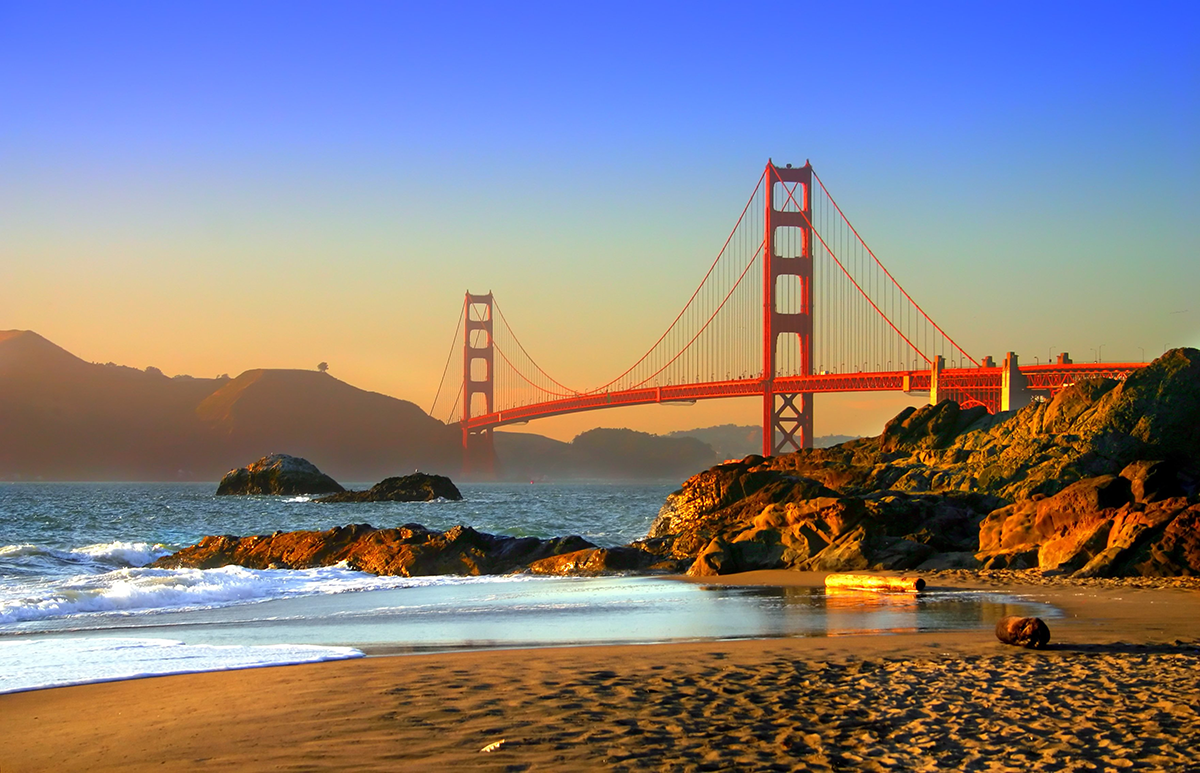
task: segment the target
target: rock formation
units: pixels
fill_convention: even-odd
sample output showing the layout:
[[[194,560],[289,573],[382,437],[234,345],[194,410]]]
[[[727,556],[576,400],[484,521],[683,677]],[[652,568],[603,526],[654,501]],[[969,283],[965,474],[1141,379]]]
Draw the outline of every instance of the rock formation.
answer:
[[[681,570],[679,562],[667,557],[658,555],[635,546],[623,546],[608,548],[593,547],[550,557],[533,562],[528,566],[528,570],[535,574],[577,576],[591,576],[617,573],[640,572],[677,572]]]
[[[962,411],[953,401],[903,411],[886,426],[882,435],[834,447],[774,458],[770,467],[811,477],[846,493],[891,489],[915,492],[960,490],[993,494],[1012,502],[1038,494],[1053,494],[1072,482],[1099,475],[1118,473],[1133,461],[1171,459],[1193,483],[1200,477],[1200,450],[1196,429],[1200,424],[1200,350],[1176,348],[1121,382],[1106,379],[1084,380],[1059,392],[1052,400],[1033,404],[1016,413],[989,415],[980,407]]]
[[[1065,388],[1050,401],[1035,403],[1016,413],[989,415],[982,407],[965,410],[950,401],[901,412],[878,437],[766,459],[754,455],[695,475],[667,500],[642,547],[691,563],[689,574],[708,575],[756,569],[838,570],[973,567],[1035,567],[1090,576],[1132,574],[1200,574],[1200,350],[1175,349],[1123,382],[1090,379]]]
[[[244,467],[232,470],[223,477],[217,489],[217,495],[252,495],[257,494],[280,495],[320,494],[344,491],[343,487],[305,459],[284,454],[270,454]]]
[[[1069,572],[1082,577],[1107,576],[1170,576],[1200,573],[1200,503],[1183,495],[1182,487],[1168,462],[1136,462],[1122,470],[1120,476],[1104,475],[1075,482],[1052,497],[1029,499],[995,510],[981,522],[979,558],[985,568],[1032,568]]]
[[[458,489],[448,477],[415,472],[411,475],[387,478],[366,491],[345,491],[315,500],[322,503],[341,502],[371,502],[394,501],[402,502],[431,501],[436,499],[461,500],[462,496]]]
[[[209,536],[192,546],[156,561],[152,566],[159,568],[213,568],[229,565],[238,565],[256,569],[301,569],[345,563],[351,568],[379,575],[419,576],[453,574],[460,575],[500,574],[522,570],[539,560],[596,547],[581,537],[573,536],[544,540],[532,537],[521,538],[490,535],[461,525],[442,533],[414,523],[392,529],[377,529],[365,523],[319,531],[277,532],[273,534],[244,537],[230,536]]]
[[[741,462],[719,465],[688,480],[680,491],[670,496],[649,532],[677,559],[695,557],[688,574],[707,575],[773,568],[820,571],[915,568],[936,554],[943,554],[943,563],[977,550],[980,513],[1000,501],[977,493],[951,492],[938,495],[887,490],[855,495],[842,494],[815,480],[769,468],[773,461],[751,456]]]

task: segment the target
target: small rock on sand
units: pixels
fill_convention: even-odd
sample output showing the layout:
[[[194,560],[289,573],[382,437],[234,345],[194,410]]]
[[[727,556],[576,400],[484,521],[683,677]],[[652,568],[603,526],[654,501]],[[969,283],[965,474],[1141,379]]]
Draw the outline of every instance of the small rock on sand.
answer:
[[[995,631],[998,639],[1003,643],[1022,647],[1039,649],[1045,646],[1050,638],[1049,628],[1044,621],[1036,617],[1027,617],[1007,616],[998,621]]]

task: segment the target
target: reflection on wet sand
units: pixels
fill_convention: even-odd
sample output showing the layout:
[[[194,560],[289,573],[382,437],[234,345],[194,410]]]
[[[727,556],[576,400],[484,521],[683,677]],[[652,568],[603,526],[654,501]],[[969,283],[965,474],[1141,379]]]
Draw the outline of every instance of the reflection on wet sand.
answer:
[[[762,587],[748,590],[760,597],[763,608],[775,607],[780,617],[780,631],[789,634],[836,636],[859,635],[865,633],[909,633],[942,629],[988,628],[1007,615],[1031,615],[1031,603],[1009,596],[975,591],[938,590],[919,592],[894,592],[836,588],[786,587]],[[1036,613],[1053,616],[1053,609],[1044,608]]]
[[[879,623],[865,630],[871,633],[908,633],[920,630],[920,614],[922,600],[919,593],[876,591],[827,587],[825,591],[825,607],[826,635],[831,637],[861,633],[863,629],[856,630],[851,621],[868,614]]]

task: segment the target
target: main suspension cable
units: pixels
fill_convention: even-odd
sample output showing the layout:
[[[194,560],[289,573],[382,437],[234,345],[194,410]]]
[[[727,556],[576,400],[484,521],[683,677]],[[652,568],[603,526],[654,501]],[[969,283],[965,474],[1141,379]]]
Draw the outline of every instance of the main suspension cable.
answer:
[[[964,350],[947,334],[940,327],[907,292],[903,287],[892,275],[862,238],[853,225],[844,214],[835,200],[814,170],[812,174],[827,197],[862,246],[904,296],[921,315],[948,341],[965,357],[977,366],[981,365]]]
[[[435,417],[436,406],[446,379],[449,367],[457,347],[458,339],[466,312],[466,308],[464,304],[464,312],[460,314],[450,349],[441,378],[428,415]],[[453,414],[453,407],[450,413]]]

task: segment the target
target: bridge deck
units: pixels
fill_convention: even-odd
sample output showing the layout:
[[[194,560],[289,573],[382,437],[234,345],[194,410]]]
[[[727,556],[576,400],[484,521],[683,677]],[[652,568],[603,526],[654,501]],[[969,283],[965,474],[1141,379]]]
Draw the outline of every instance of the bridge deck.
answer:
[[[736,397],[762,396],[765,389],[764,380],[758,378],[652,387],[607,392],[583,393],[565,398],[512,408],[472,417],[465,428],[472,432],[554,416],[606,408]],[[776,393],[836,393],[890,391],[929,392],[931,371],[902,371],[812,375],[774,378],[772,391]],[[1104,377],[1122,379],[1137,369],[1145,367],[1145,363],[1090,363],[1066,365],[1056,364],[1020,366],[1029,390],[1055,392],[1079,379]],[[994,392],[998,399],[1001,382],[1001,367],[942,369],[939,379],[939,390],[951,396],[958,394],[974,396]],[[975,397],[976,404],[992,405]]]

